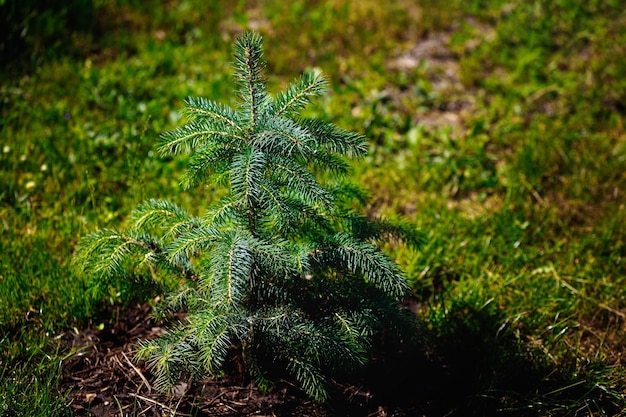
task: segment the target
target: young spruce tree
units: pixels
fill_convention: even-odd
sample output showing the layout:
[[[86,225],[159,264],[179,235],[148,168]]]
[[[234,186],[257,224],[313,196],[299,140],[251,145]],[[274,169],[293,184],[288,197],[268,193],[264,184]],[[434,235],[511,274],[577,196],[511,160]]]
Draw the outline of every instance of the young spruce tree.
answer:
[[[120,278],[160,285],[167,277],[180,277],[181,284],[165,298],[169,311],[186,311],[186,320],[157,339],[140,343],[136,357],[147,362],[156,376],[156,388],[169,390],[185,375],[209,375],[224,369],[233,359],[264,389],[270,389],[273,378],[285,374],[295,379],[306,393],[318,401],[327,398],[329,377],[359,368],[371,358],[375,335],[402,322],[403,313],[397,301],[407,292],[407,282],[395,263],[374,243],[383,238],[398,238],[417,245],[419,236],[403,224],[371,220],[347,208],[364,197],[359,189],[340,179],[349,167],[342,157],[364,157],[367,149],[364,137],[322,121],[303,118],[298,115],[311,99],[322,94],[327,84],[317,72],[307,72],[275,97],[266,92],[261,37],[248,31],[234,43],[234,71],[239,104],[235,109],[200,97],[186,100],[189,123],[162,135],[159,150],[164,157],[191,152],[188,169],[181,180],[185,190],[207,181],[227,187],[230,192],[220,202],[210,205],[204,216],[196,217],[168,201],[149,200],[133,211],[126,231],[100,230],[81,239],[74,261],[83,273],[105,283]],[[323,186],[315,175],[324,172],[336,179]]]

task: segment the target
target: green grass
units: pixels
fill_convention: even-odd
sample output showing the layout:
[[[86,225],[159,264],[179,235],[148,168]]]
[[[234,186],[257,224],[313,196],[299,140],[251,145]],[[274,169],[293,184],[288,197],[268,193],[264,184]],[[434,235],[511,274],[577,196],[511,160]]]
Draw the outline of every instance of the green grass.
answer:
[[[3,347],[3,354],[0,358],[0,415],[5,416],[18,415],[39,416],[69,416],[73,415],[70,408],[66,403],[63,393],[58,391],[58,384],[60,376],[60,365],[68,353],[49,349],[48,335],[26,330],[19,333],[17,337],[3,329],[0,335],[0,341]]]
[[[206,13],[192,0],[155,7],[157,2],[96,2],[97,16],[93,32],[68,37],[68,46],[27,71],[7,68],[0,78],[0,285],[0,414],[35,408],[39,415],[62,415],[67,411],[54,388],[61,356],[53,336],[74,325],[81,326],[105,303],[126,301],[139,295],[115,287],[103,298],[89,295],[89,281],[70,270],[70,258],[77,239],[90,230],[117,226],[145,197],[163,197],[190,208],[201,207],[213,192],[185,194],[177,187],[182,163],[158,160],[153,149],[157,134],[178,124],[183,100],[188,94],[220,100],[227,84],[231,41],[244,27],[255,27],[264,35],[272,85],[282,85],[307,67],[320,67],[332,81],[332,94],[310,112],[367,135],[373,143],[369,159],[353,167],[356,178],[371,191],[370,213],[406,216],[429,237],[426,246],[417,254],[392,245],[388,248],[410,276],[430,337],[429,349],[449,365],[451,379],[466,387],[462,397],[447,400],[451,412],[480,415],[504,412],[534,415],[613,415],[625,409],[626,368],[621,364],[625,343],[626,302],[623,293],[626,277],[626,135],[624,128],[626,93],[626,16],[620,1],[580,2],[572,0],[520,2],[485,1],[459,2],[424,1],[421,9],[410,1],[394,0],[383,11],[372,1],[336,1],[262,2],[263,6],[219,1]],[[439,31],[451,32],[448,46],[459,65],[459,85],[440,89],[441,70],[432,61],[398,71],[389,64],[424,36]],[[454,102],[468,102],[454,127],[429,125],[429,116],[450,110]]]

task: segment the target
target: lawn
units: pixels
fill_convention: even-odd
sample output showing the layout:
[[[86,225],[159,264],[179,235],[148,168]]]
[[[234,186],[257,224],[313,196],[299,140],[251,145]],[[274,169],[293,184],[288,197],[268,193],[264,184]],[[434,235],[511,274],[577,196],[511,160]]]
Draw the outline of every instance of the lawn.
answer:
[[[579,2],[574,0],[487,1],[391,0],[382,7],[374,0],[208,2],[195,1],[77,0],[47,9],[0,0],[0,14],[13,22],[24,21],[29,30],[4,24],[0,81],[0,415],[86,415],[63,379],[63,368],[90,349],[66,343],[83,335],[114,334],[121,310],[157,303],[157,295],[129,285],[98,286],[71,266],[72,255],[81,236],[98,229],[120,227],[138,204],[149,198],[166,198],[198,214],[221,194],[219,189],[199,188],[187,193],[178,186],[185,161],[159,158],[155,148],[158,134],[182,124],[183,99],[199,95],[218,101],[229,100],[231,43],[245,28],[257,31],[264,37],[269,91],[277,91],[306,69],[320,69],[330,81],[330,93],[310,107],[306,113],[366,135],[371,148],[366,159],[352,163],[352,177],[371,194],[363,214],[405,219],[425,236],[425,244],[417,252],[391,242],[383,247],[404,269],[413,289],[410,304],[423,324],[421,351],[404,352],[399,363],[376,361],[374,370],[384,385],[362,376],[350,386],[366,381],[371,401],[337,388],[337,398],[310,415],[330,415],[337,403],[353,401],[351,415],[577,415],[617,415],[626,412],[626,366],[621,355],[626,347],[626,128],[626,12],[620,0]]]

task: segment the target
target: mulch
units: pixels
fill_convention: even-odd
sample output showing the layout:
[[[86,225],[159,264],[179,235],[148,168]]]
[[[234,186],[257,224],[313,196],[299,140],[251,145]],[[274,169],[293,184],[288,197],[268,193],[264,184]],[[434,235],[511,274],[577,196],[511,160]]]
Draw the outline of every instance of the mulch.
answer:
[[[353,416],[394,416],[417,415],[414,407],[398,407],[382,403],[371,390],[360,385],[335,383],[333,387],[333,399],[322,404],[311,401],[295,386],[288,381],[279,381],[271,393],[262,393],[253,383],[243,383],[230,376],[196,381],[183,381],[176,386],[173,395],[165,395],[156,391],[151,385],[152,377],[148,368],[133,360],[133,349],[138,341],[156,337],[165,331],[165,324],[151,318],[151,307],[146,304],[136,304],[129,307],[112,306],[103,314],[102,324],[98,320],[91,326],[66,332],[61,339],[62,346],[69,352],[75,352],[62,362],[61,393],[66,395],[76,416],[144,416],[148,417],[177,416],[297,416],[308,417]]]

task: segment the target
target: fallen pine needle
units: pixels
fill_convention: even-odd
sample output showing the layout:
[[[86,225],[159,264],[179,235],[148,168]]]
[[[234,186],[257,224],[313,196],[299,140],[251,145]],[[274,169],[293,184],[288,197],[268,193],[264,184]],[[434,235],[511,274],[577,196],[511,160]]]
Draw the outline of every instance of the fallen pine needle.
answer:
[[[148,393],[151,393],[151,386],[148,381],[138,368],[133,365],[124,352],[122,352],[122,354],[126,361],[139,376],[145,384],[148,390]]]

